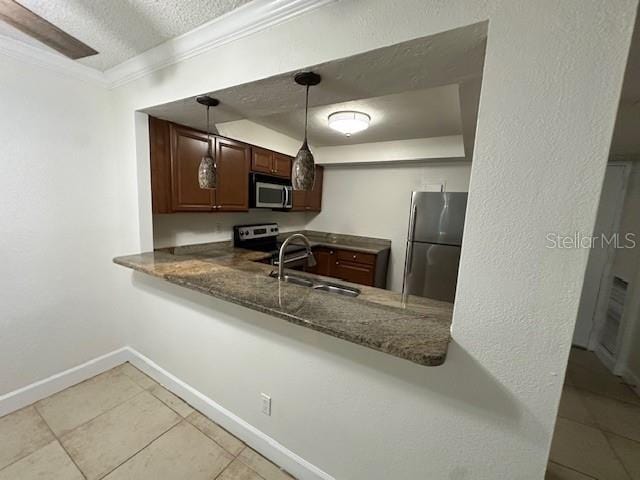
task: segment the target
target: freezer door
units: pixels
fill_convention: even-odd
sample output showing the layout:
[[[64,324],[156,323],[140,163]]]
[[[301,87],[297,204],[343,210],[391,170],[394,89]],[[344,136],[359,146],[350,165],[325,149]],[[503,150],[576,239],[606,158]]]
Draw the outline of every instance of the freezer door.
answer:
[[[454,303],[458,269],[460,257],[460,247],[453,246],[414,242],[408,246],[403,292],[403,296],[414,295]]]
[[[415,219],[409,234],[409,239],[414,241],[455,245],[461,245],[467,200],[467,193],[451,192],[412,192],[412,207],[411,216]]]

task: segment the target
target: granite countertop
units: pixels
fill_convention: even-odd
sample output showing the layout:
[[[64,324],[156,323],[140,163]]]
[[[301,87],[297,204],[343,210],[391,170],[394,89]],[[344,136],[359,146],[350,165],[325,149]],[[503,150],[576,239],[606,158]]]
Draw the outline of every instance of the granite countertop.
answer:
[[[305,235],[309,241],[312,247],[321,246],[345,249],[365,253],[378,254],[391,248],[391,242],[390,240],[359,236],[315,231],[309,230],[301,230],[297,231],[281,233],[278,238],[280,241],[284,241],[287,237],[295,233],[301,233]],[[301,243],[295,241],[293,243]]]
[[[271,257],[266,253],[234,248],[231,242],[214,243],[165,249],[115,258],[115,263],[165,280],[169,282],[284,319],[289,322],[426,366],[440,366],[445,360],[449,341],[453,304],[417,297],[410,297],[407,306],[402,306],[400,294],[382,289],[351,284],[331,278],[326,280],[355,287],[361,290],[359,297],[351,298],[279,281],[267,275],[275,268],[259,261]],[[293,273],[318,279],[324,277],[300,272]]]

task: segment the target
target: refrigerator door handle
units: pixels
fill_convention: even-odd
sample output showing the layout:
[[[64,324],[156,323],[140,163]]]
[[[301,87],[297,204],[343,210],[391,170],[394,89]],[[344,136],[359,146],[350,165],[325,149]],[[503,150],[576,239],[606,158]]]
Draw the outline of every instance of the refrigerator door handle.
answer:
[[[414,202],[412,197],[412,202],[407,242],[407,248],[403,278],[403,285],[401,297],[401,301],[403,306],[407,305],[408,294],[407,287],[408,276],[411,272],[412,267],[413,247],[413,241],[415,230],[415,224],[417,211],[417,207]]]
[[[413,252],[413,244],[415,232],[415,226],[417,211],[417,206],[413,205],[411,211],[408,242],[407,263],[407,269],[406,273],[411,273]]]

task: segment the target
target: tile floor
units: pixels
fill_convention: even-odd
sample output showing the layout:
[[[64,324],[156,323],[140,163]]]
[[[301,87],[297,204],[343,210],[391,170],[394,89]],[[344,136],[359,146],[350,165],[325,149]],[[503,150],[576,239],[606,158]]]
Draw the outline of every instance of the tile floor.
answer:
[[[131,365],[127,363],[18,411],[0,418],[0,480],[98,480],[147,480],[178,479],[201,480],[289,480],[293,478]],[[618,448],[628,452],[628,447],[621,444]]]
[[[552,445],[546,480],[640,480],[640,397],[618,377],[610,373],[592,352],[574,348],[571,352]]]

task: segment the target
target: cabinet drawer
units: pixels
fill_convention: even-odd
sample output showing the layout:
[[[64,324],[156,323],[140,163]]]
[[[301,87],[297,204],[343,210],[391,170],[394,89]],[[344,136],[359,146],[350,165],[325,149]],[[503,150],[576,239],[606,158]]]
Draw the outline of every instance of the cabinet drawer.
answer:
[[[374,282],[374,267],[369,265],[359,264],[338,260],[335,264],[334,268],[336,277],[349,282],[365,285],[373,286]]]
[[[362,253],[353,251],[345,250],[337,250],[337,259],[339,260],[356,263],[360,263],[370,265],[375,265],[376,260],[376,256],[372,254]]]

